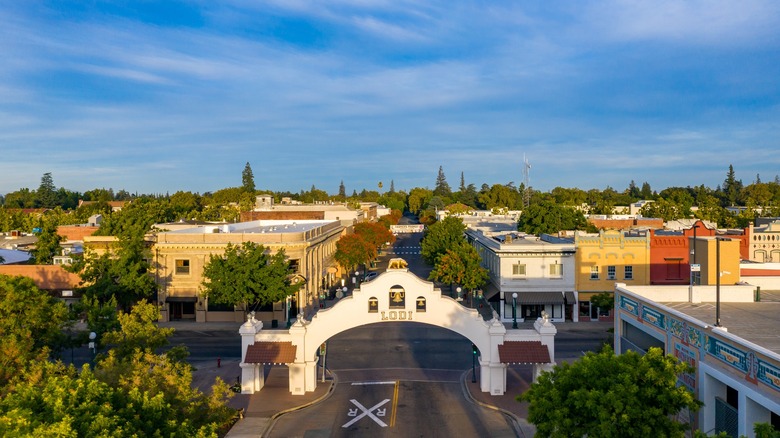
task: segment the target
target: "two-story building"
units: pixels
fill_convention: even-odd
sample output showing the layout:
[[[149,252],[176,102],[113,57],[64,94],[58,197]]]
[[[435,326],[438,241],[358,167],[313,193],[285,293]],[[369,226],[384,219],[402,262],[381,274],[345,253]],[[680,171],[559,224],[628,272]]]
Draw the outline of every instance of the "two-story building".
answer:
[[[749,241],[748,246],[748,258],[753,261],[761,263],[765,262],[776,263],[780,262],[780,220],[776,220],[758,226],[751,224],[748,230]]]
[[[630,231],[602,230],[598,233],[575,232],[576,257],[575,288],[578,294],[579,310],[578,319],[582,321],[597,320],[609,320],[612,316],[612,308],[600,308],[591,304],[590,300],[594,295],[613,292],[617,281],[635,285],[649,284],[650,274],[650,233],[646,231]]]
[[[250,222],[197,225],[171,231],[164,231],[157,234],[152,249],[158,287],[158,297],[162,321],[188,319],[200,322],[223,321],[243,321],[245,309],[239,306],[227,306],[210,303],[201,293],[204,269],[212,255],[223,254],[228,244],[238,245],[247,242],[261,244],[271,252],[283,249],[295,274],[301,278],[301,289],[295,298],[285,303],[277,303],[257,313],[257,319],[282,322],[317,305],[317,301],[323,290],[335,284],[340,273],[339,268],[333,257],[336,250],[336,242],[345,230],[338,220],[259,220]]]
[[[545,312],[554,321],[560,322],[576,320],[576,296],[574,292],[574,240],[549,235],[535,236],[513,231],[490,231],[483,227],[469,227],[466,231],[467,239],[478,251],[482,259],[482,266],[488,270],[491,284],[498,290],[500,318],[505,322],[514,322],[534,321]]]

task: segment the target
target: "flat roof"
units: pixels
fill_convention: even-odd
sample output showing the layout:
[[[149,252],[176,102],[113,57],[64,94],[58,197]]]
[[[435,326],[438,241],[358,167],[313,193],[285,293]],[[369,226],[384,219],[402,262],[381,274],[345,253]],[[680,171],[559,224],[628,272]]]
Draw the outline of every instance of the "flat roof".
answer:
[[[761,302],[745,303],[720,303],[720,317],[721,325],[730,333],[780,355],[780,302],[780,291],[767,291],[761,290]],[[685,314],[706,324],[714,325],[716,321],[716,302],[704,302],[696,304],[685,302],[659,302],[665,306]]]
[[[227,234],[234,233],[256,233],[261,234],[266,233],[271,234],[294,233],[299,233],[309,231],[337,221],[331,220],[259,220],[245,222],[204,225],[178,230],[166,232],[172,234],[200,234],[223,233]]]

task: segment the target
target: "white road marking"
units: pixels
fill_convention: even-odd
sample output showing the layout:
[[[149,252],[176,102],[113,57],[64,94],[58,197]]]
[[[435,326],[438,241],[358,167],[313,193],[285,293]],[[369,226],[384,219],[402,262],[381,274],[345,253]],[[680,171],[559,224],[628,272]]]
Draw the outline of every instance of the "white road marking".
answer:
[[[391,385],[395,384],[395,381],[368,381],[364,382],[352,382],[351,385],[354,386],[375,385]]]
[[[351,420],[342,426],[344,428],[350,427],[350,426],[364,417],[367,416],[373,420],[382,427],[387,427],[387,424],[374,415],[372,411],[377,410],[377,414],[381,416],[386,416],[386,409],[377,409],[390,401],[390,399],[386,399],[370,408],[367,409],[355,399],[349,400],[358,408],[354,410],[350,409],[348,415],[356,417]],[[358,409],[363,411],[360,415],[357,414]]]

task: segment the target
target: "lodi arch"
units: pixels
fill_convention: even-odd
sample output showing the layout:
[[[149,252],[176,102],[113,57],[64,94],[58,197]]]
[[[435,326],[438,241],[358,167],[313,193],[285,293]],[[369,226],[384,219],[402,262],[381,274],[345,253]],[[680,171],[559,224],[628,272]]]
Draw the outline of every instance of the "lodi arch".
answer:
[[[318,350],[323,343],[338,333],[361,326],[389,321],[407,321],[432,325],[452,330],[470,340],[479,350],[480,389],[493,395],[503,395],[506,390],[506,368],[509,364],[530,363],[535,365],[535,375],[554,364],[554,338],[557,330],[546,318],[537,320],[533,329],[507,330],[496,314],[491,321],[485,321],[478,311],[464,307],[457,301],[441,293],[432,283],[421,279],[409,271],[402,259],[393,259],[388,270],[372,280],[365,282],[349,296],[340,300],[332,308],[320,309],[309,321],[300,317],[288,330],[263,330],[263,324],[252,316],[238,330],[242,338],[242,393],[253,393],[264,386],[263,365],[287,365],[289,369],[289,388],[293,395],[316,390]]]

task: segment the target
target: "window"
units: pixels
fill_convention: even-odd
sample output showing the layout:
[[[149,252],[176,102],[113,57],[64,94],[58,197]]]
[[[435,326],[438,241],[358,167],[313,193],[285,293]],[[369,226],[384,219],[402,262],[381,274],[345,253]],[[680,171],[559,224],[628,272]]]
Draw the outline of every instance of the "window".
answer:
[[[180,275],[186,275],[190,274],[190,260],[186,259],[176,259],[175,262],[175,274]]]
[[[590,275],[590,279],[593,280],[598,280],[599,278],[599,267],[597,266],[591,266]]]
[[[564,276],[562,271],[563,265],[561,264],[551,264],[549,267],[549,273],[551,277],[560,277]]]
[[[616,267],[613,265],[607,267],[607,279],[612,280],[616,279]]]
[[[624,267],[624,279],[629,280],[633,279],[633,266],[629,265],[628,265]]]
[[[524,264],[517,264],[513,265],[513,275],[516,276],[525,276],[526,274],[526,265]]]

